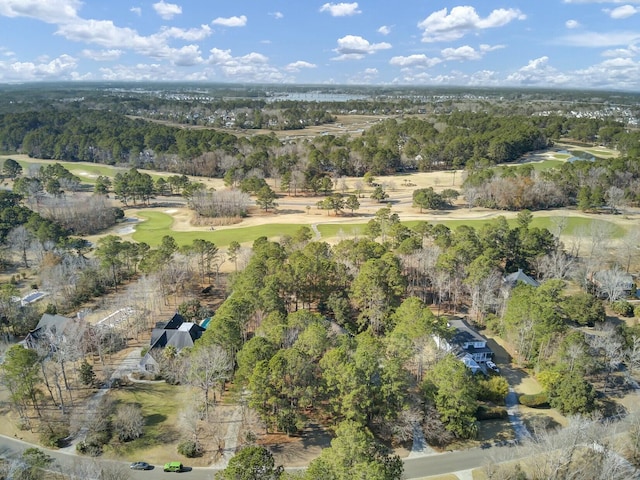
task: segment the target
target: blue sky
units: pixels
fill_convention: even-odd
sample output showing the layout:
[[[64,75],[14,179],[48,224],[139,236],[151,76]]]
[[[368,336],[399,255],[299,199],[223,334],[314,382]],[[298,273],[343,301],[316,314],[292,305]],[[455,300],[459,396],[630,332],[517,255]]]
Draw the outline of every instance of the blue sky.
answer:
[[[515,86],[612,89],[640,91],[640,0],[522,0],[451,2],[428,0],[378,0],[328,3],[321,0],[149,0],[0,0],[0,83],[71,80],[209,81],[214,82],[336,84]]]

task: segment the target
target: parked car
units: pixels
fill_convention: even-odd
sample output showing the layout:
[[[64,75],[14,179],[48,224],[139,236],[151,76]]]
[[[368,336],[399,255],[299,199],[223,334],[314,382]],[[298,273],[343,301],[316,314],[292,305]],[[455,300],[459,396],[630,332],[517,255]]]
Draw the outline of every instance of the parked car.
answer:
[[[183,470],[183,466],[181,462],[173,461],[175,462],[170,462],[165,464],[164,467],[164,471],[167,472],[180,472]]]
[[[487,367],[491,370],[496,373],[499,373],[500,371],[498,366],[492,361],[487,361],[486,364]]]
[[[135,462],[130,465],[130,469],[135,470],[147,470],[151,469],[151,465],[146,462],[138,461],[139,462]]]

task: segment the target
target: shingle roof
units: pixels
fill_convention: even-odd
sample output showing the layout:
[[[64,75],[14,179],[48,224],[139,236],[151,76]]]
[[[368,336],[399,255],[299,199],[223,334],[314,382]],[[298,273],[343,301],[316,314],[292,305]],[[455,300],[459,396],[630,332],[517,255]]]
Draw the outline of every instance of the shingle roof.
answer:
[[[150,349],[159,348],[163,348],[169,345],[173,346],[178,350],[193,346],[195,341],[201,337],[205,329],[194,323],[190,322],[185,322],[183,317],[176,313],[170,321],[166,323],[164,327],[157,327],[153,329],[150,344]]]
[[[534,287],[538,287],[539,283],[534,279],[523,272],[521,268],[516,271],[504,277],[504,282],[509,284],[513,286],[517,285],[518,281]]]

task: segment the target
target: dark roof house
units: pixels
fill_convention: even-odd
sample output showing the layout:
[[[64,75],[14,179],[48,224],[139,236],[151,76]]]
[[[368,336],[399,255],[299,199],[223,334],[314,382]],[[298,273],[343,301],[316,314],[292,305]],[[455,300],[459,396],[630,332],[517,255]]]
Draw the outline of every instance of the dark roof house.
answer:
[[[505,276],[503,280],[505,284],[514,287],[520,282],[533,287],[537,287],[541,284],[534,279],[523,272],[522,269],[518,269],[517,271]]]
[[[26,348],[35,348],[39,342],[49,342],[52,337],[63,338],[68,336],[79,329],[84,329],[84,322],[74,318],[70,318],[58,315],[46,314],[45,312],[42,316],[36,327],[28,333],[24,341]]]
[[[158,322],[152,331],[149,350],[140,363],[141,370],[148,371],[155,371],[158,364],[154,357],[160,350],[172,345],[178,351],[187,348],[193,347],[195,343],[202,335],[205,329],[196,323],[188,322],[177,312],[168,322]]]

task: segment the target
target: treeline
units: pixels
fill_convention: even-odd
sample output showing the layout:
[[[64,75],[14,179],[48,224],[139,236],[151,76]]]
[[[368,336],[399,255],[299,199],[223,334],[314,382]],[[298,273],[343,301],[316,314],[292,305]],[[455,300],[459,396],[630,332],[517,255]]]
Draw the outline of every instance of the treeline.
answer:
[[[22,152],[34,157],[72,161],[85,161],[139,168],[147,168],[182,174],[224,178],[230,186],[249,177],[282,179],[285,190],[316,192],[324,177],[361,176],[368,172],[375,175],[392,174],[400,171],[456,169],[465,168],[472,172],[481,171],[486,167],[517,160],[524,154],[546,148],[559,138],[569,137],[589,142],[598,141],[634,158],[640,155],[638,134],[626,131],[622,124],[609,120],[570,118],[558,116],[524,116],[454,111],[447,114],[434,114],[428,119],[409,117],[380,121],[357,137],[323,135],[301,141],[280,141],[274,134],[240,137],[209,129],[178,128],[138,119],[134,120],[120,114],[103,110],[87,110],[79,106],[68,109],[45,108],[39,111],[0,114],[0,150]]]
[[[605,208],[614,214],[624,205],[637,205],[640,200],[640,156],[626,156],[610,159],[596,159],[592,161],[579,161],[563,163],[560,167],[538,172],[530,164],[517,167],[504,167],[496,169],[480,169],[468,171],[463,187],[463,192],[468,205],[509,210],[554,208],[575,205],[583,211],[595,211]]]

